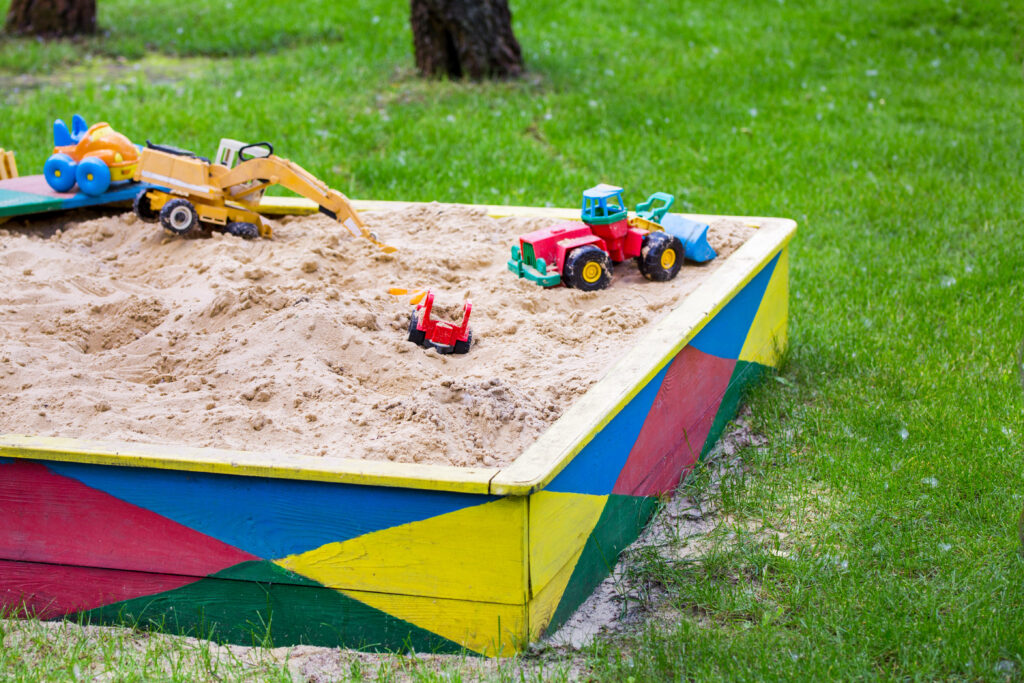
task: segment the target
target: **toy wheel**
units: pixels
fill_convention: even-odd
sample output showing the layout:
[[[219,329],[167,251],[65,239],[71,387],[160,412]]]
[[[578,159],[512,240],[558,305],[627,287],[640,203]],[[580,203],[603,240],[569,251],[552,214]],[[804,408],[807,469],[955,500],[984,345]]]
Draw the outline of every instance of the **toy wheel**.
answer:
[[[187,199],[177,198],[166,203],[161,210],[159,216],[161,225],[166,229],[176,234],[185,235],[194,229],[198,223],[198,215],[193,205]]]
[[[473,341],[472,331],[470,328],[467,332],[467,341],[456,340],[454,347],[454,354],[465,354],[469,351]]]
[[[141,190],[135,197],[133,201],[133,208],[137,216],[144,222],[156,222],[159,218],[159,213],[152,209],[151,200],[148,195],[148,190]]]
[[[69,155],[61,153],[57,153],[50,156],[44,165],[44,177],[48,185],[57,192],[67,192],[75,185],[76,171],[77,165]]]
[[[641,272],[647,279],[654,281],[667,281],[673,279],[678,273],[682,264],[685,251],[680,238],[661,232],[651,232],[644,239],[638,261],[638,265]]]
[[[592,291],[606,288],[610,284],[612,271],[611,261],[607,253],[593,245],[586,245],[572,250],[566,257],[563,272],[563,281],[566,286],[576,288],[583,291]]]
[[[423,344],[424,348],[430,349],[431,348],[435,349],[439,354],[452,354],[454,350],[454,347],[449,345],[439,344],[428,340]]]
[[[111,182],[111,173],[107,164],[97,157],[86,157],[79,163],[75,173],[76,180],[81,191],[90,196],[99,196],[108,190]]]
[[[417,328],[418,322],[418,314],[414,311],[410,316],[408,331],[408,340],[420,346],[425,345],[425,332]]]
[[[256,224],[249,222],[229,222],[226,226],[226,230],[229,234],[246,239],[256,239],[259,235],[259,231]]]

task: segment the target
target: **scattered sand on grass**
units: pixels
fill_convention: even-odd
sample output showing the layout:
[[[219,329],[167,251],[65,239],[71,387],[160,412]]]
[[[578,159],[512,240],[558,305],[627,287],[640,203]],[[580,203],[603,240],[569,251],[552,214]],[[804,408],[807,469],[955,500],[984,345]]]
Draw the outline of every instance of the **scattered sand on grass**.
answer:
[[[367,224],[400,251],[386,256],[365,240],[349,238],[337,223],[321,215],[272,221],[275,239],[246,241],[216,232],[203,239],[178,239],[128,213],[63,224],[41,221],[0,231],[0,432],[218,447],[255,451],[490,467],[507,465],[634,344],[643,330],[665,315],[753,232],[753,228],[728,220],[713,224],[709,237],[721,257],[704,266],[687,264],[672,283],[647,282],[632,263],[617,265],[611,288],[590,294],[562,287],[546,290],[506,272],[505,262],[516,235],[556,222],[549,219],[492,219],[468,207],[433,204],[364,215]],[[460,319],[463,298],[473,299],[473,349],[465,356],[443,356],[407,342],[408,299],[388,295],[388,286],[432,287],[440,318]]]

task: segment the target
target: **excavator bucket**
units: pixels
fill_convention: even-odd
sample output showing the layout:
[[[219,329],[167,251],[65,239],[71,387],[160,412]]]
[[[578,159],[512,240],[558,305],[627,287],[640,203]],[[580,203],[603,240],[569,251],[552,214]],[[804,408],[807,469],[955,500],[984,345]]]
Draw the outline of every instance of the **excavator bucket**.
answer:
[[[678,214],[666,214],[660,222],[665,232],[679,238],[685,249],[685,256],[688,260],[703,263],[714,259],[717,255],[708,241],[707,236],[710,225],[688,219]]]

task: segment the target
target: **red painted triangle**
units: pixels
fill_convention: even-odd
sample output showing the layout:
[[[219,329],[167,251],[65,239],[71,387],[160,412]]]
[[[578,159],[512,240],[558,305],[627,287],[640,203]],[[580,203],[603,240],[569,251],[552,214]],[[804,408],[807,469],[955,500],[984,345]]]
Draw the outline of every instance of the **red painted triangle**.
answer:
[[[40,563],[118,571],[125,579],[64,581],[57,580],[68,573],[55,568],[49,572],[59,584],[53,591],[57,604],[75,604],[74,611],[108,604],[107,596],[116,595],[114,601],[138,597],[180,586],[239,563],[259,558],[150,511],[125,502],[73,479],[57,475],[42,464],[21,461],[0,465],[0,560]],[[132,573],[166,576],[162,578],[130,577]]]
[[[636,441],[613,489],[613,493],[637,496],[659,495],[672,490],[697,461],[731,377],[737,360],[720,358],[687,346],[673,360]]]
[[[15,616],[28,616],[44,619],[50,619],[87,610],[125,600],[159,593],[176,589],[202,579],[198,577],[153,573],[0,560],[0,604]]]

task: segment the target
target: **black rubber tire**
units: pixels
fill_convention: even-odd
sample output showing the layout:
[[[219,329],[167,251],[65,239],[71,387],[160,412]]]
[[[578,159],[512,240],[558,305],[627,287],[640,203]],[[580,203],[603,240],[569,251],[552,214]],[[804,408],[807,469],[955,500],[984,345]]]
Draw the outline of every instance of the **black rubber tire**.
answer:
[[[456,340],[453,352],[456,354],[463,354],[468,353],[473,341],[472,329],[467,329],[467,341]]]
[[[424,342],[423,346],[428,349],[432,348],[436,350],[439,354],[452,354],[454,351],[454,347],[446,345],[439,344],[428,340]]]
[[[170,232],[180,235],[186,235],[196,228],[198,224],[198,214],[194,206],[187,199],[177,198],[169,201],[162,208],[159,215],[161,225]]]
[[[156,223],[159,219],[159,213],[151,208],[151,201],[147,193],[149,191],[144,189],[137,194],[133,201],[133,207],[134,211],[140,220],[149,223]]]
[[[642,244],[641,253],[637,258],[637,264],[641,273],[650,281],[668,281],[676,277],[682,265],[685,252],[684,246],[678,237],[662,232],[652,232],[645,236]]]
[[[418,321],[418,315],[416,311],[411,313],[408,328],[408,340],[420,346],[425,346],[425,332],[417,329]]]
[[[611,282],[612,270],[611,260],[606,252],[593,245],[586,245],[572,250],[566,257],[562,275],[563,282],[566,286],[578,289],[582,291],[593,291],[607,288]]]
[[[229,222],[226,226],[226,232],[232,235],[245,239],[254,239],[259,237],[259,230],[256,224],[249,222]]]

